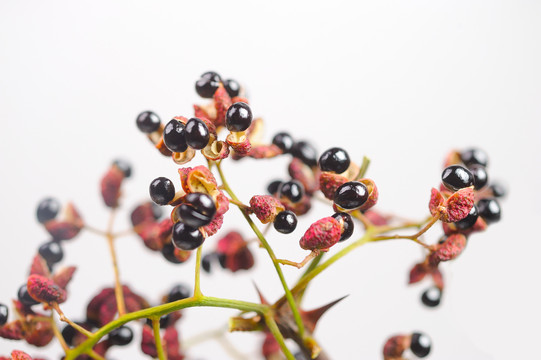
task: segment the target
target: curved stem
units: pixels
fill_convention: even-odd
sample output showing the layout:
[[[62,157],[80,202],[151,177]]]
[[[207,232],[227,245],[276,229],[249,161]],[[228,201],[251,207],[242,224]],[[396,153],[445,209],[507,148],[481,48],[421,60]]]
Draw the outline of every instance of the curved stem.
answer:
[[[54,312],[51,312],[49,320],[51,324],[54,335],[57,339],[63,350],[64,350],[65,354],[69,353],[70,349],[60,331],[59,330],[55,320],[54,319]]]
[[[159,360],[167,360],[167,357],[164,351],[161,340],[160,331],[160,318],[155,316],[152,320],[153,334],[154,334],[155,344],[156,347]]]
[[[370,159],[368,157],[364,156],[363,157],[363,158],[361,166],[359,171],[356,177],[356,179],[362,179],[365,175],[370,163]]]
[[[120,281],[120,277],[117,257],[116,252],[114,246],[114,242],[115,238],[112,232],[116,212],[114,208],[110,214],[109,220],[106,233],[106,236],[110,254],[114,272],[115,286],[115,295],[119,317],[125,314],[126,310],[123,291],[122,286]]]
[[[202,297],[203,295],[200,288],[200,280],[201,266],[202,246],[197,247],[196,255],[195,274],[194,296],[195,297]]]

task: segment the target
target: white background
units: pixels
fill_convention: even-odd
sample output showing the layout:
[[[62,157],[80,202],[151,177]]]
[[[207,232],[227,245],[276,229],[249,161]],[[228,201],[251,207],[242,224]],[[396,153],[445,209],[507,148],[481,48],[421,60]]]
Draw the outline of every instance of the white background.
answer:
[[[286,129],[299,139],[310,139],[320,151],[339,144],[357,161],[365,154],[373,160],[369,172],[380,188],[379,208],[418,219],[426,215],[430,187],[438,185],[442,160],[448,150],[478,145],[490,154],[490,176],[503,180],[511,190],[503,205],[503,221],[471,239],[466,252],[456,261],[443,267],[448,284],[442,306],[435,311],[422,307],[418,298],[428,284],[406,287],[408,269],[423,256],[416,244],[397,241],[361,247],[317,278],[307,294],[306,308],[321,305],[345,294],[351,295],[321,320],[316,336],[334,359],[380,359],[383,341],[391,334],[421,329],[431,335],[434,343],[431,359],[514,359],[539,356],[540,284],[539,192],[541,44],[541,4],[537,1],[467,1],[260,2],[10,1],[0,1],[0,111],[2,138],[0,145],[1,302],[8,303],[25,279],[32,255],[48,235],[33,218],[37,202],[46,195],[74,201],[90,225],[104,228],[108,214],[98,194],[99,179],[115,156],[131,160],[135,173],[125,186],[123,202],[126,210],[116,226],[120,230],[127,226],[127,210],[146,198],[149,181],[158,176],[175,177],[177,166],[157,153],[134,125],[135,116],[142,110],[153,109],[166,121],[174,115],[191,116],[191,104],[201,102],[192,87],[199,74],[213,69],[248,86],[253,112],[266,118],[267,140],[277,131]],[[123,238],[117,242],[122,278],[155,304],[176,280],[192,284],[193,260],[179,267],[164,263],[158,254],[148,252],[136,238]],[[70,288],[71,299],[64,305],[67,315],[81,320],[86,302],[99,288],[112,285],[112,272],[104,239],[86,233],[65,245],[65,263],[80,267]],[[257,301],[251,281],[255,281],[271,301],[282,293],[265,253],[255,248],[259,258],[255,270],[233,276],[224,272],[202,277],[205,294]],[[263,193],[269,180],[286,176],[287,158],[259,163],[246,161],[224,165],[231,183],[246,202],[252,194]],[[187,310],[179,327],[183,338],[224,325],[232,312],[224,310]],[[299,260],[305,255],[296,242],[310,223],[331,212],[319,204],[290,237],[271,233],[269,239],[279,256]],[[232,334],[227,337],[252,359],[257,355],[260,338],[249,334]],[[191,349],[191,359],[228,359],[215,341]],[[0,356],[17,347],[58,360],[61,348],[33,349],[19,343],[0,340]],[[236,227],[251,235],[236,208],[228,213],[223,232]],[[141,358],[136,346],[110,351],[115,359]],[[299,271],[285,269],[291,283]],[[434,229],[426,239],[435,240],[441,233]],[[210,250],[217,240],[213,238],[204,245]]]

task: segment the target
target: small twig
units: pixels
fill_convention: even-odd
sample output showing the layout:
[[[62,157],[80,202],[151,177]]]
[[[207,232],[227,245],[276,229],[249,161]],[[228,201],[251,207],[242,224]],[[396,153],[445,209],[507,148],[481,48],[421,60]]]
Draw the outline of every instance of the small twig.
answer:
[[[115,238],[112,233],[115,215],[116,213],[114,208],[111,212],[108,223],[106,236],[113,267],[115,283],[115,295],[119,317],[125,314],[126,310],[123,291],[121,283],[120,278],[118,263],[116,253],[114,246],[114,242]]]
[[[106,359],[97,353],[93,350],[89,350],[87,353],[90,357],[96,360],[106,360]]]
[[[70,351],[70,349],[60,331],[59,330],[55,320],[54,319],[54,312],[51,312],[49,320],[51,324],[53,332],[58,341],[66,354]]]
[[[55,302],[50,304],[54,310],[58,313],[60,320],[67,323],[73,327],[75,329],[81,333],[88,337],[92,337],[94,334],[91,332],[85,329],[81,326],[72,321],[68,318],[65,315],[58,305],[59,304]]]
[[[84,229],[97,235],[102,236],[107,236],[107,232],[90,226],[86,224],[85,224],[83,228]]]
[[[361,211],[357,210],[351,213],[356,219],[360,220],[363,225],[365,229],[368,229],[370,227],[374,226],[373,224]]]
[[[369,166],[370,163],[370,159],[364,155],[361,166],[358,173],[356,177],[356,179],[362,179],[365,175]]]
[[[195,274],[194,295],[194,297],[202,297],[203,295],[201,291],[200,284],[201,263],[202,251],[202,246],[199,246],[196,251],[196,255]]]
[[[160,332],[160,317],[153,317],[152,319],[153,335],[154,333],[155,345],[156,347],[159,360],[167,360],[167,355],[164,351],[161,339]]]
[[[315,258],[320,254],[320,250],[314,250],[312,251],[311,251],[309,255],[308,255],[300,262],[299,263],[284,259],[277,259],[277,262],[282,264],[296,267],[299,269],[303,267],[311,260]]]

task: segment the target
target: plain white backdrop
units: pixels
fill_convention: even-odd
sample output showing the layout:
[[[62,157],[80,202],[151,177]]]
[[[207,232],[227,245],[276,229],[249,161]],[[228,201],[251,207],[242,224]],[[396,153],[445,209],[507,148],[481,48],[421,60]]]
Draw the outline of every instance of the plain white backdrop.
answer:
[[[35,205],[46,195],[74,201],[89,224],[104,228],[108,214],[97,192],[100,179],[114,157],[130,159],[135,172],[124,189],[125,214],[120,214],[117,229],[127,228],[129,209],[146,198],[149,181],[158,176],[175,177],[177,166],[157,153],[134,125],[135,116],[142,110],[153,109],[165,120],[177,115],[191,116],[193,103],[201,103],[193,89],[195,80],[206,70],[215,70],[246,85],[254,112],[265,118],[268,141],[276,131],[287,130],[299,139],[310,139],[320,151],[340,145],[359,161],[365,154],[373,160],[368,174],[379,184],[379,209],[421,219],[426,215],[430,187],[438,185],[443,157],[450,149],[477,146],[490,153],[490,175],[507,183],[510,194],[503,203],[503,220],[484,233],[472,237],[463,256],[443,268],[448,283],[442,305],[436,311],[422,307],[418,298],[428,284],[406,287],[408,269],[423,256],[417,245],[401,241],[369,245],[356,250],[316,279],[307,294],[306,308],[316,307],[344,295],[351,295],[323,318],[315,335],[333,359],[380,359],[383,341],[394,333],[422,330],[430,334],[434,343],[431,359],[501,359],[538,358],[541,316],[539,211],[541,110],[541,4],[537,1],[336,1],[332,2],[176,1],[4,1],[0,2],[0,112],[2,136],[0,143],[0,228],[0,302],[8,303],[25,280],[32,255],[48,236],[35,220]],[[177,281],[193,284],[193,260],[181,266],[168,265],[157,254],[148,252],[136,238],[123,238],[117,242],[122,279],[154,303]],[[80,267],[70,287],[70,298],[63,308],[75,320],[82,319],[87,299],[102,287],[112,285],[112,272],[105,241],[87,232],[65,245],[65,263]],[[235,274],[221,272],[201,278],[205,294],[257,301],[253,280],[271,301],[281,295],[280,286],[265,253],[255,248],[257,264],[253,271]],[[252,194],[261,194],[270,180],[286,176],[286,158],[259,163],[246,161],[224,165],[231,184],[246,202]],[[183,339],[224,325],[234,312],[218,309],[190,309],[178,325]],[[331,211],[318,204],[290,237],[271,233],[269,240],[280,258],[301,259],[305,254],[296,243],[309,224]],[[226,337],[251,359],[258,358],[261,338],[250,334],[231,334]],[[214,340],[190,349],[190,359],[229,359]],[[56,345],[39,350],[0,338],[0,356],[16,348],[58,359],[62,350]],[[222,234],[237,227],[248,237],[250,232],[236,209],[230,210]],[[112,359],[142,358],[136,340],[131,348],[111,350]],[[284,269],[291,284],[300,272]],[[434,241],[441,233],[433,229],[426,239]],[[204,246],[212,249],[217,239],[210,238]]]

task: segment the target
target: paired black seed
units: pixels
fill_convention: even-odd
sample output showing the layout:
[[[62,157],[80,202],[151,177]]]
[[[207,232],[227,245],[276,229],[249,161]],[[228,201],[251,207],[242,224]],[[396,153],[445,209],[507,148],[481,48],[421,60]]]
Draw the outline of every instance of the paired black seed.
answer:
[[[334,195],[334,203],[343,209],[347,210],[351,210],[356,209],[362,206],[367,201],[369,196],[368,191],[366,187],[363,183],[355,181],[351,181],[343,184],[337,189]]]
[[[171,243],[166,243],[162,248],[161,252],[164,258],[169,262],[173,264],[180,264],[184,262],[176,257],[174,251],[175,253],[175,246]]]
[[[317,150],[309,143],[305,141],[301,141],[294,143],[290,151],[292,155],[300,160],[307,165],[312,167],[317,166],[317,161],[318,159],[317,154]]]
[[[436,307],[440,304],[441,300],[442,294],[441,290],[437,287],[433,286],[424,291],[421,297],[421,300],[424,305],[428,307]]]
[[[198,228],[209,224],[212,220],[216,212],[216,207],[214,202],[209,195],[202,193],[190,193],[184,197],[184,203],[177,208],[177,214],[183,223],[193,228]]]
[[[55,218],[60,210],[61,206],[57,199],[51,198],[44,198],[38,205],[36,213],[38,222],[43,223],[51,220]]]
[[[252,112],[250,106],[243,102],[238,102],[231,105],[228,109],[226,113],[226,127],[229,131],[238,132],[245,131],[251,125],[253,118]]]
[[[24,305],[28,306],[32,306],[40,303],[33,298],[32,298],[29,293],[26,284],[24,284],[19,288],[18,293],[18,300]]]
[[[412,334],[411,339],[410,349],[415,356],[422,358],[426,357],[430,353],[432,340],[428,336],[422,333],[416,332]]]
[[[175,119],[172,119],[165,125],[163,133],[163,140],[166,147],[173,152],[181,153],[187,150],[188,146],[186,140],[185,125],[181,122]]]
[[[478,165],[473,165],[469,167],[469,169],[472,174],[474,178],[474,188],[475,190],[479,190],[483,188],[487,185],[488,181],[488,175],[486,170],[484,166]]]
[[[7,323],[8,318],[9,314],[9,310],[7,306],[4,304],[0,304],[0,326],[2,326]]]
[[[476,222],[479,216],[478,208],[474,204],[472,208],[466,217],[454,223],[457,228],[461,230],[466,230],[472,227]]]
[[[279,197],[285,197],[293,203],[299,202],[303,198],[304,194],[304,187],[299,181],[295,180],[291,180],[283,183],[279,189]]]
[[[488,163],[488,156],[483,150],[476,148],[470,148],[460,153],[460,157],[462,162],[468,167],[475,165],[480,165],[486,167]]]
[[[187,145],[194,149],[199,150],[203,149],[209,143],[210,135],[209,130],[206,124],[201,120],[197,118],[191,118],[187,123],[185,129],[185,137]]]
[[[133,331],[127,326],[123,325],[111,331],[108,336],[109,343],[112,345],[124,346],[130,344],[133,339]]]
[[[288,234],[292,232],[296,229],[297,223],[297,217],[292,211],[286,210],[277,214],[273,223],[275,229],[279,232],[284,234]]]
[[[283,183],[281,180],[273,180],[267,187],[267,192],[272,195],[276,194],[279,191],[280,187]]]
[[[352,218],[348,213],[339,212],[333,214],[332,217],[343,224],[342,229],[341,236],[339,240],[340,242],[344,241],[348,239],[352,236],[354,229],[354,224]]]
[[[319,166],[322,171],[328,171],[333,172],[338,174],[342,173],[347,170],[350,165],[350,159],[348,153],[344,150],[342,148],[334,147],[323,152],[319,159]]]
[[[240,92],[240,85],[236,80],[230,79],[228,79],[223,82],[225,89],[231,98],[238,96]]]
[[[137,116],[136,120],[136,124],[139,130],[144,133],[151,133],[159,129],[161,122],[159,116],[155,113],[151,111],[144,111]]]
[[[149,191],[151,199],[158,205],[165,205],[174,199],[175,195],[175,189],[174,185],[170,179],[163,177],[158,177],[152,181],[149,187]]]
[[[451,165],[444,169],[442,173],[442,181],[445,187],[446,187],[450,190],[454,191],[474,185],[474,178],[472,173],[466,168],[462,166],[458,165]]]
[[[285,132],[280,132],[275,135],[272,140],[272,143],[278,147],[285,153],[289,153],[294,145],[294,141],[290,134]]]
[[[204,98],[212,98],[219,86],[221,81],[221,77],[215,72],[210,71],[201,75],[200,79],[196,81],[195,88],[198,95]]]
[[[132,172],[131,164],[128,162],[122,159],[116,159],[115,161],[114,159],[113,165],[117,167],[124,175],[125,178],[129,178],[131,176]]]
[[[486,198],[478,201],[477,206],[479,212],[479,216],[483,218],[487,224],[496,223],[501,219],[501,208],[498,202],[495,198]]]
[[[40,256],[44,258],[48,265],[51,266],[59,262],[63,259],[63,251],[60,243],[56,241],[51,241],[43,244],[39,247],[38,252]]]
[[[174,246],[182,250],[193,250],[199,247],[204,242],[204,238],[201,232],[196,228],[191,227],[181,222],[178,222],[173,226],[172,239]]]
[[[189,288],[186,285],[182,284],[178,284],[174,286],[173,286],[169,292],[167,296],[167,302],[172,302],[180,300],[185,299],[191,296],[191,292]]]

